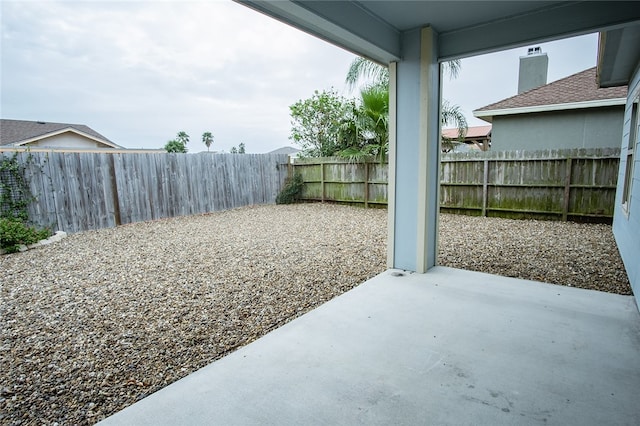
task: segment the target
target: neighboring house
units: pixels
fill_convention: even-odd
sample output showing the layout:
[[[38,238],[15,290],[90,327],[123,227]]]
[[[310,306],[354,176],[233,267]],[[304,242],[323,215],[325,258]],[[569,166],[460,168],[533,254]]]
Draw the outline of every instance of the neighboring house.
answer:
[[[464,150],[459,147],[455,147],[452,151],[471,150],[476,150],[487,151],[491,146],[492,125],[488,125],[486,126],[480,126],[468,127],[467,131],[463,139],[459,141],[458,136],[458,129],[456,128],[442,130],[442,134],[443,138],[447,139],[464,143]]]
[[[268,154],[285,154],[289,155],[290,162],[293,163],[293,161],[297,158],[299,158],[299,154],[302,150],[289,146],[285,146],[272,151],[268,152]]]
[[[53,149],[66,148],[88,149],[92,148],[109,149],[124,149],[86,125],[18,120],[0,119],[0,147],[15,148],[20,147],[49,148]]]
[[[598,62],[598,82],[603,87],[628,85],[628,92],[625,105],[621,142],[621,155],[614,214],[613,231],[636,301],[640,306],[640,48],[640,21],[638,24],[608,31],[601,33]]]
[[[292,157],[297,157],[298,153],[302,150],[289,146],[285,146],[272,151],[268,152],[268,154],[286,154]]]
[[[474,111],[474,116],[493,124],[491,139],[491,149],[500,151],[513,150],[538,150],[560,148],[594,148],[619,147],[627,92],[627,86],[603,88],[598,86],[596,78],[596,67],[581,72],[478,109]]]

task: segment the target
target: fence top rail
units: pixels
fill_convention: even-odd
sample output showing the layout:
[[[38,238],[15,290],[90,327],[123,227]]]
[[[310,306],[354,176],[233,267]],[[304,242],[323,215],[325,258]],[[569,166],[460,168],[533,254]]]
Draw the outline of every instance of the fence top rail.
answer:
[[[160,151],[150,150],[73,150],[31,149],[14,149],[0,148],[0,156],[14,154],[63,156],[68,155],[78,155],[80,158],[84,156],[103,155],[118,155],[133,157],[143,158],[147,156],[159,154],[171,158],[186,156],[190,158],[196,157],[209,158],[213,159],[232,156],[239,159],[247,159],[259,157],[261,158],[268,157],[275,159],[279,163],[288,164],[289,157],[288,154],[271,154],[267,153],[243,154],[219,153],[210,153],[204,152],[190,154],[176,153],[168,153],[164,150]]]
[[[587,156],[555,157],[524,158],[513,158],[503,159],[497,158],[489,159],[485,158],[473,159],[441,159],[441,163],[463,163],[482,162],[486,161],[493,162],[516,162],[521,161],[525,162],[530,161],[564,161],[568,159],[575,160],[598,160],[619,159],[619,155],[613,155],[609,156]]]
[[[351,159],[342,157],[304,157],[302,158],[294,158],[293,165],[308,165],[331,164],[387,164],[386,158],[382,163],[379,158],[373,157],[364,157],[360,159],[356,160]]]
[[[494,160],[501,161],[534,160],[544,160],[565,159],[569,158],[576,159],[596,159],[619,158],[620,154],[620,148],[580,148],[576,149],[556,149],[533,151],[489,151],[481,152],[447,153],[441,156],[441,162],[462,161],[475,161]]]
[[[564,160],[568,158],[580,160],[617,159],[620,155],[620,148],[580,148],[576,149],[557,149],[530,151],[495,151],[452,153],[446,153],[441,155],[441,162],[473,162],[489,160],[498,161],[557,160]],[[308,157],[304,158],[294,158],[293,165],[347,164],[387,164],[386,160],[382,162],[377,158],[373,157],[368,157],[356,160],[340,157]]]
[[[70,148],[58,147],[54,148],[50,147],[12,147],[4,146],[0,148],[0,152],[21,152],[34,153],[38,152],[53,153],[90,153],[119,154],[168,154],[164,149],[122,149],[100,148]]]

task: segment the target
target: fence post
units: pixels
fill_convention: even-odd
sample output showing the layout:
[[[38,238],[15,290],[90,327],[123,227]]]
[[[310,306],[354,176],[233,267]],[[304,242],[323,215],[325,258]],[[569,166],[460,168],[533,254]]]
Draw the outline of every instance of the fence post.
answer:
[[[485,158],[484,162],[483,173],[483,183],[482,206],[482,215],[483,217],[487,216],[488,196],[488,180],[489,160]]]
[[[106,154],[109,155],[109,172],[111,184],[112,198],[113,205],[114,211],[114,219],[116,227],[121,225],[121,214],[119,206],[119,202],[117,186],[117,179],[115,171],[115,165],[114,156],[117,154]]]
[[[321,201],[324,202],[325,200],[325,171],[324,164],[325,166],[324,160],[321,160],[320,166],[321,168],[321,191],[322,189],[321,197]]]
[[[567,222],[570,200],[570,196],[572,168],[572,158],[570,157],[566,159],[565,187],[564,188],[563,203],[562,220]]]
[[[369,188],[369,162],[365,160],[364,164],[365,168],[365,172],[364,193],[364,204],[365,208],[368,208]]]

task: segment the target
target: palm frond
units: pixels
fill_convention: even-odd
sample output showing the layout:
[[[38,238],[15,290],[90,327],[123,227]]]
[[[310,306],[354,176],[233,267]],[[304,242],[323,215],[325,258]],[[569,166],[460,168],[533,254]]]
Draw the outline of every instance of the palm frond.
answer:
[[[389,73],[387,68],[361,57],[358,57],[353,60],[347,73],[345,81],[349,90],[352,91],[362,80],[369,81],[373,84],[382,84],[388,86],[389,78]]]
[[[443,70],[448,74],[450,79],[454,79],[457,78],[460,72],[461,68],[461,60],[457,59],[459,60],[454,60],[448,61],[443,63]]]
[[[441,107],[441,121],[442,127],[455,126],[458,130],[458,135],[459,139],[464,138],[467,132],[468,128],[467,121],[460,107],[456,105],[452,105],[449,101],[443,99]]]

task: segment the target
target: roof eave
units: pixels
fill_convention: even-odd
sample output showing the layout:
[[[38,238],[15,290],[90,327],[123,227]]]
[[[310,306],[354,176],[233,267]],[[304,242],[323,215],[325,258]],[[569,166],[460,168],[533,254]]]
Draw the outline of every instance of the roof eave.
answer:
[[[473,111],[473,116],[488,122],[492,122],[492,117],[499,116],[522,114],[546,112],[567,110],[571,110],[595,108],[615,106],[623,106],[626,102],[626,98],[610,98],[612,99],[597,100],[567,103],[521,107],[498,109],[491,110]]]
[[[56,131],[46,133],[30,138],[14,142],[9,145],[14,146],[21,146],[44,139],[55,136],[65,133],[70,132],[94,141],[112,148],[119,149],[124,148],[107,140],[99,138],[71,127],[67,127]]]
[[[640,43],[640,21],[636,21],[635,24],[600,32],[599,36],[597,66],[597,80],[599,87],[609,87],[620,86],[628,84],[632,74],[640,65],[640,51],[637,47]]]

